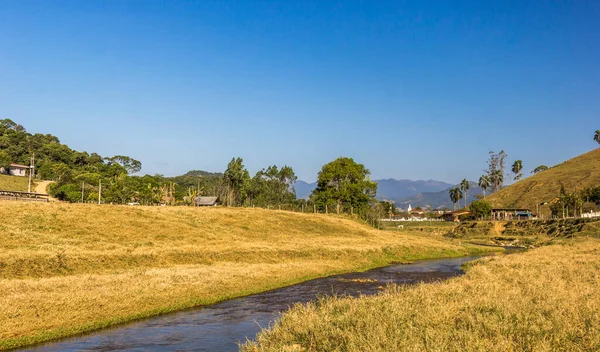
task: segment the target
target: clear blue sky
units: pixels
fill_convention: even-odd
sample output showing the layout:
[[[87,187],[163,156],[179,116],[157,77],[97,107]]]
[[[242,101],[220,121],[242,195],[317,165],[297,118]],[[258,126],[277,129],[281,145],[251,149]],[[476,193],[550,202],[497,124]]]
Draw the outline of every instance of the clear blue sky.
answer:
[[[271,164],[292,166],[301,180],[314,181],[321,165],[339,156],[349,156],[369,167],[374,178],[434,179],[458,183],[462,178],[479,179],[489,150],[505,150],[511,160],[522,158],[527,172],[539,164],[551,165],[594,148],[593,131],[600,128],[600,1],[315,1],[50,1],[2,0],[0,6],[0,118],[9,117],[33,132],[52,133],[73,148],[108,155],[125,154],[140,160],[144,166],[143,172],[176,175],[191,169],[222,171],[233,156],[242,156],[251,173]]]

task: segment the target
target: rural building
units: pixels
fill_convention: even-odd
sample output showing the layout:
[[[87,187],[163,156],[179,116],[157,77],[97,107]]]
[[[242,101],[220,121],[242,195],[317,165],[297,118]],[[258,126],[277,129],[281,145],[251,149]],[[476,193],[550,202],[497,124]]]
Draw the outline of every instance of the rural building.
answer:
[[[427,211],[423,209],[419,208],[417,208],[410,210],[408,213],[411,215],[422,215],[426,214]]]
[[[467,215],[471,214],[470,211],[466,210],[456,210],[458,211],[454,211],[446,213],[441,216],[445,221],[452,222],[460,222],[459,216]]]
[[[533,215],[529,209],[523,208],[492,208],[492,220],[523,220],[530,219]]]
[[[11,163],[10,168],[8,173],[11,175],[16,176],[27,176],[27,171],[31,167],[14,163]],[[4,168],[0,168],[0,173],[6,173],[6,171]]]
[[[197,197],[195,200],[195,206],[216,206],[217,204],[218,197]]]

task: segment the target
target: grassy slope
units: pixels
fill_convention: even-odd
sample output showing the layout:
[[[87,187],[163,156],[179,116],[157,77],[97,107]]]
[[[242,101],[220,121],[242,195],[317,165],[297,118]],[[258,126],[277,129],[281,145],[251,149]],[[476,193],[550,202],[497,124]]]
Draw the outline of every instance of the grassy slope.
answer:
[[[543,247],[519,254],[482,259],[469,267],[465,276],[436,284],[422,284],[415,287],[390,287],[381,295],[354,299],[326,298],[306,306],[299,305],[286,312],[278,323],[259,335],[258,344],[245,345],[245,351],[301,351],[324,350],[354,351],[600,351],[600,242],[594,239],[575,243]]]
[[[539,203],[549,201],[560,195],[561,182],[564,185],[567,192],[574,192],[576,189],[580,190],[586,187],[597,187],[600,183],[600,147],[589,152],[576,157],[537,174],[526,178],[487,197],[490,202],[494,206],[511,207],[515,206],[520,207],[528,207],[535,211],[536,198]]]
[[[27,191],[28,187],[28,178],[26,177],[12,176],[8,175],[0,174],[0,190],[21,191]]]
[[[282,286],[332,273],[362,269],[398,261],[447,256],[455,256],[478,252],[477,248],[462,247],[440,239],[419,235],[375,230],[351,220],[331,216],[250,209],[102,206],[67,204],[0,202],[0,297],[0,349],[15,347],[90,330],[136,318],[208,303]]]

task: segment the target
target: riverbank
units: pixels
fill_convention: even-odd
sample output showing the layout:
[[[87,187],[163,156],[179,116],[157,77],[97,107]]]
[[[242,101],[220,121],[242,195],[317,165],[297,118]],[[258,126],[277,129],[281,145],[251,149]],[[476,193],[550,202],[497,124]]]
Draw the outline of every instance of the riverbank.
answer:
[[[14,348],[77,334],[140,318],[216,302],[289,285],[310,279],[339,273],[364,270],[389,264],[431,258],[453,257],[478,254],[495,249],[459,245],[457,241],[444,240],[441,236],[434,236],[378,231],[349,219],[316,214],[303,214],[255,209],[105,206],[62,204],[38,204],[2,202],[0,209],[0,289],[0,349]]]
[[[325,298],[305,306],[297,305],[289,311],[269,330],[265,330],[258,336],[258,343],[250,343],[242,347],[246,351],[283,351],[339,350],[350,351],[378,350],[395,351],[532,351],[600,351],[600,241],[593,239],[576,239],[570,241],[505,256],[487,257],[468,265],[466,275],[440,283],[418,285],[414,287],[390,287],[381,295],[356,299],[338,298]]]

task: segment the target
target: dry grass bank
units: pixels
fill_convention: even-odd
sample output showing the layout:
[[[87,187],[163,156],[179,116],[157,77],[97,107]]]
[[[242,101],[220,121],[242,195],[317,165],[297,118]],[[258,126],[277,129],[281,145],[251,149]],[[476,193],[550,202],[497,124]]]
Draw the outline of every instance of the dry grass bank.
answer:
[[[440,283],[419,285],[412,287],[389,287],[382,295],[352,299],[325,299],[307,306],[296,306],[269,330],[262,331],[257,343],[244,346],[244,351],[304,351],[308,350],[365,351],[600,351],[600,242],[596,240],[585,241],[539,248],[520,254],[482,259],[470,266],[465,276]]]
[[[481,251],[474,247],[462,247],[438,238],[375,230],[351,220],[322,215],[302,214],[255,209],[142,207],[0,202],[0,349],[20,346],[90,330],[136,318],[213,302],[281,286],[328,274],[367,268],[397,261],[464,255]]]

